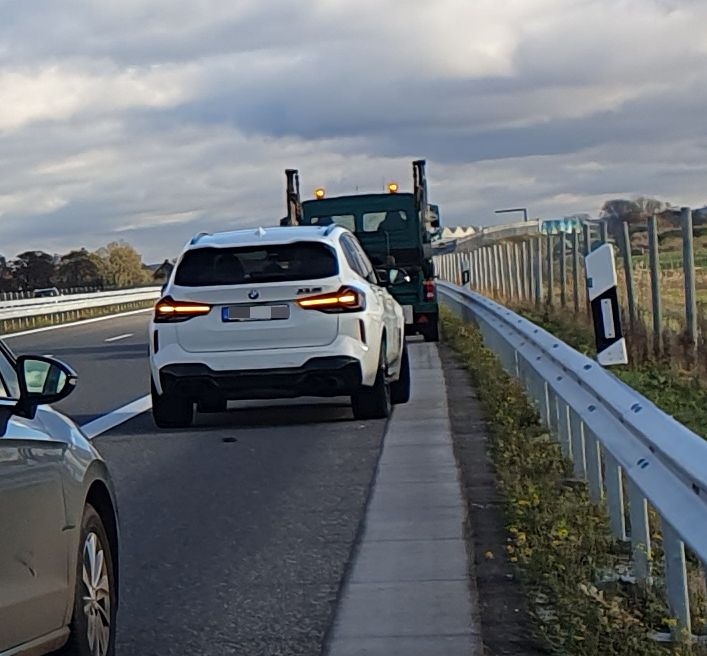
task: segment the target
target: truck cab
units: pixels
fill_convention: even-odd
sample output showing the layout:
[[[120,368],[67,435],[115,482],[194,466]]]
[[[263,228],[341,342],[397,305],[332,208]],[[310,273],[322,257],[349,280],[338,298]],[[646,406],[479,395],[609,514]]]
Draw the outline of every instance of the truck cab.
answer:
[[[435,229],[439,227],[438,208],[426,204],[426,190],[419,189],[418,180],[424,181],[424,162],[414,162],[415,193],[399,193],[395,184],[388,185],[389,193],[359,194],[327,198],[322,188],[315,191],[315,199],[299,202],[299,179],[296,171],[288,170],[288,216],[282,223],[310,225],[341,225],[355,234],[377,270],[383,275],[390,266],[404,268],[410,276],[409,282],[397,285],[389,290],[404,309],[407,334],[420,334],[428,341],[438,341],[438,308],[431,243]]]

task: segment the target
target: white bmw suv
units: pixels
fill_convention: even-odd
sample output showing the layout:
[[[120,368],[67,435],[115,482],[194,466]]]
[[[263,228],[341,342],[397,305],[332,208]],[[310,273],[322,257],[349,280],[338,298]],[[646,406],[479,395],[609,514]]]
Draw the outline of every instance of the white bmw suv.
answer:
[[[402,309],[386,288],[405,279],[405,271],[393,269],[377,274],[354,235],[337,224],[324,227],[276,227],[197,235],[187,244],[163,291],[150,326],[150,358],[153,421],[160,427],[184,427],[192,424],[195,406],[201,412],[225,411],[228,400],[350,396],[355,417],[361,419],[388,417],[392,404],[408,402],[410,390],[409,362],[404,339],[404,317]]]

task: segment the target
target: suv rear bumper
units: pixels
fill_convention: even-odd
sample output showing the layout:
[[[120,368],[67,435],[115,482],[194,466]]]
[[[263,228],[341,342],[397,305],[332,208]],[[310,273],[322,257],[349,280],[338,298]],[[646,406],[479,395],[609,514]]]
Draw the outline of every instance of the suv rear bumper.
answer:
[[[160,386],[164,392],[195,400],[218,398],[230,400],[293,398],[304,396],[329,397],[350,395],[361,385],[362,379],[361,365],[357,359],[346,356],[312,357],[301,366],[282,368],[216,371],[204,364],[195,363],[169,364],[159,370]]]

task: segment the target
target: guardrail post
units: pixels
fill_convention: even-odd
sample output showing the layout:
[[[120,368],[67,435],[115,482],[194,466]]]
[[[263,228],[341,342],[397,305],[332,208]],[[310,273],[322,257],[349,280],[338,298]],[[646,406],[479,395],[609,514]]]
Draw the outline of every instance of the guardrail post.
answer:
[[[621,467],[613,456],[607,450],[604,455],[606,494],[610,520],[610,525],[613,536],[618,540],[622,541],[626,541],[626,532],[624,506],[624,500],[622,479],[623,479]]]
[[[632,556],[634,575],[640,582],[649,582],[651,573],[651,543],[647,500],[634,482],[628,477],[627,482],[630,524],[631,528],[630,536],[632,547]]]
[[[531,296],[530,285],[530,281],[532,277],[532,272],[530,272],[529,261],[528,244],[526,240],[520,241],[521,265],[520,271],[522,290],[522,298],[523,302],[527,302]]]
[[[657,225],[657,217],[654,215],[648,218],[649,255],[652,305],[653,333],[654,348],[656,355],[662,354],[663,348],[662,325],[662,310],[660,290],[660,270]]]
[[[552,306],[554,302],[554,262],[553,241],[554,243],[553,235],[547,233],[546,237],[547,259],[547,304]]]
[[[519,302],[523,300],[524,296],[522,277],[521,273],[522,269],[522,256],[520,247],[518,243],[515,241],[512,245],[513,253],[512,261],[513,267],[513,278],[515,286],[515,300]]]
[[[579,271],[579,234],[576,229],[572,233],[572,242],[571,246],[572,252],[572,268],[573,290],[573,302],[575,313],[579,312],[579,278],[580,280]]]
[[[583,223],[583,254],[585,258],[592,251],[591,236],[591,225],[587,223]],[[585,265],[585,283],[584,288],[585,306],[587,317],[591,319],[591,305],[589,299],[589,293],[586,284],[586,262]]]
[[[592,431],[585,428],[584,433],[589,487],[590,497],[595,504],[601,503],[604,497],[602,463],[601,460],[601,446],[599,441]]]
[[[558,434],[562,453],[565,458],[571,459],[573,455],[572,452],[572,431],[570,421],[570,406],[557,396],[556,398],[558,422]]]
[[[485,294],[489,296],[491,285],[491,278],[490,267],[489,254],[488,247],[484,246],[482,249],[482,256],[484,287]]]
[[[698,333],[697,324],[696,290],[695,283],[694,249],[693,232],[693,221],[692,212],[690,208],[685,207],[681,209],[681,218],[683,242],[683,265],[685,285],[685,308],[687,333],[691,343],[690,345],[693,351],[696,349]]]
[[[691,623],[689,607],[689,598],[684,544],[677,533],[665,518],[661,518],[662,526],[663,545],[665,561],[666,588],[669,608],[672,616],[678,621],[673,633],[674,637],[679,638],[684,634],[691,636]]]
[[[492,247],[495,276],[494,292],[496,297],[500,297],[503,292],[503,276],[501,264],[500,246],[495,243]]]
[[[513,301],[515,297],[514,280],[511,250],[511,243],[505,242],[503,248],[505,257],[506,287],[506,299],[509,301]]]
[[[585,445],[584,428],[584,424],[579,415],[571,409],[570,414],[570,425],[572,448],[572,454],[574,469],[574,475],[586,481],[587,477],[586,452]]]
[[[511,286],[510,265],[510,261],[508,249],[508,244],[505,242],[499,245],[499,251],[503,276],[503,294],[504,302],[506,303],[510,302],[511,296]]]
[[[626,284],[626,290],[629,313],[630,327],[635,327],[637,314],[635,297],[633,271],[632,254],[631,240],[629,226],[628,222],[623,221],[623,236],[622,245],[625,280]]]
[[[560,266],[560,304],[562,308],[565,308],[567,303],[567,291],[566,287],[567,283],[566,268],[566,242],[565,233],[560,233],[560,258],[559,262]]]
[[[542,304],[542,291],[543,287],[542,274],[543,265],[542,260],[542,242],[541,238],[537,238],[535,242],[535,303],[539,308]]]

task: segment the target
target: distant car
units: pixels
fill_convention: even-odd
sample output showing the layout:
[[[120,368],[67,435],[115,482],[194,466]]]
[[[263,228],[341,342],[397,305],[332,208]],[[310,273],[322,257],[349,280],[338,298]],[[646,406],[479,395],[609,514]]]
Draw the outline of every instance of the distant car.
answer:
[[[391,404],[408,402],[410,390],[409,361],[404,341],[404,312],[388,291],[389,286],[409,279],[403,270],[391,269],[385,281],[379,278],[354,234],[340,226],[279,227],[197,235],[185,248],[163,291],[150,326],[150,357],[153,418],[159,427],[185,427],[193,422],[194,406],[205,413],[226,410],[227,400],[350,396],[356,418],[383,418],[390,414]]]
[[[60,291],[55,287],[47,288],[38,289],[34,290],[33,295],[34,298],[56,297],[61,296]]]
[[[106,465],[95,449],[71,420],[45,405],[59,401],[73,391],[77,379],[73,371],[63,363],[41,356],[15,356],[0,341],[0,655],[45,654],[66,646],[66,653],[78,656],[110,656],[114,653],[115,623],[118,599],[118,525],[113,487]]]

